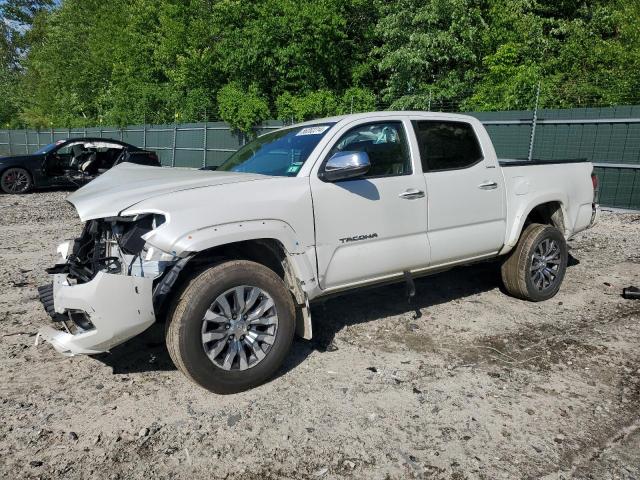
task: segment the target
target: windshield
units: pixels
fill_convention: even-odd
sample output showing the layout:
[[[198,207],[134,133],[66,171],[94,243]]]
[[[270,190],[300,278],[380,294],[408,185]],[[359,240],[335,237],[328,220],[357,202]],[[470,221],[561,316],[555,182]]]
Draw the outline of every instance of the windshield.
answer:
[[[44,146],[37,150],[34,154],[44,154],[49,152],[62,143],[66,143],[66,140],[59,140],[57,141]]]
[[[52,143],[42,147],[35,152],[35,154],[42,154],[47,153],[56,147],[56,143]]]
[[[296,176],[310,154],[333,124],[324,123],[310,126],[285,129],[279,130],[262,136],[244,146],[223,163],[217,170],[224,171],[242,172],[276,176]]]

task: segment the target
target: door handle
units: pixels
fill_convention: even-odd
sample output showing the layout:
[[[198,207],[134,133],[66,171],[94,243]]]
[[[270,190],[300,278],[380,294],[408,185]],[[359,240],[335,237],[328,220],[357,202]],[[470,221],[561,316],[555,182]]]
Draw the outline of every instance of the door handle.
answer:
[[[492,182],[486,181],[477,186],[479,187],[478,188],[485,190],[492,190],[497,189],[498,185],[497,182]]]
[[[421,198],[425,196],[425,192],[420,190],[415,189],[411,188],[413,189],[407,189],[406,191],[399,194],[399,197],[405,199],[412,199]]]

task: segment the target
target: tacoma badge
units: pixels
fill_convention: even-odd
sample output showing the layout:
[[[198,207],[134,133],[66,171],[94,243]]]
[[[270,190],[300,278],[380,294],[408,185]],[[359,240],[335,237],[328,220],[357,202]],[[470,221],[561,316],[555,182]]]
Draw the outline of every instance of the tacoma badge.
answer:
[[[370,234],[357,235],[350,237],[341,238],[338,240],[342,243],[345,243],[364,240],[376,238],[378,237],[378,233],[372,233]]]

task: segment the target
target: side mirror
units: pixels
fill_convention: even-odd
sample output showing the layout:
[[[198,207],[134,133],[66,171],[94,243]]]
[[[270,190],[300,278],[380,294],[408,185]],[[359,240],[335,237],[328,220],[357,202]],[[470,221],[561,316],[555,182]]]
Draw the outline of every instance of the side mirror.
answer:
[[[323,181],[331,182],[358,177],[364,175],[369,169],[371,164],[367,153],[362,151],[341,151],[334,154],[326,163],[321,177]]]

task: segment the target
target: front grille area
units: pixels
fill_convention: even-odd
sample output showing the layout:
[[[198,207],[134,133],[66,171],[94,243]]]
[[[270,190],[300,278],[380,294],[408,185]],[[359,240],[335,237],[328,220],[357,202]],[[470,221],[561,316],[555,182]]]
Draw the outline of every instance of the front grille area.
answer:
[[[115,240],[111,224],[101,220],[91,220],[85,224],[81,236],[73,240],[73,244],[66,263],[58,264],[46,270],[50,274],[65,273],[79,284],[91,281],[100,270],[110,273],[121,273],[121,263],[119,258],[107,255],[107,242]]]

